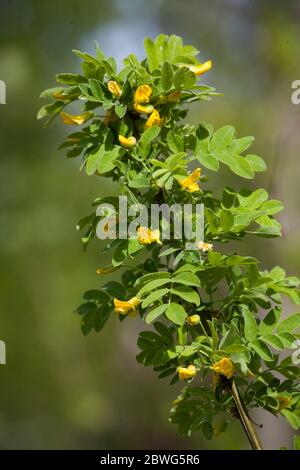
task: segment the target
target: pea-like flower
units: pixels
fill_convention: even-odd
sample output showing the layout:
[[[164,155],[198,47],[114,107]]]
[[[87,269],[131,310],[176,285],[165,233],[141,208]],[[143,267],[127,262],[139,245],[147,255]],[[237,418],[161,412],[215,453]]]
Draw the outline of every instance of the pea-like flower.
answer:
[[[64,123],[64,124],[71,125],[80,125],[84,123],[90,119],[93,115],[93,113],[89,111],[87,111],[80,115],[73,115],[63,112],[60,113],[60,115]]]
[[[137,103],[134,103],[134,108],[137,113],[142,114],[151,114],[153,112],[154,108],[152,105],[145,105]]]
[[[127,301],[122,301],[115,298],[114,301],[115,312],[120,315],[128,315],[132,317],[136,317],[137,315],[137,308],[141,302],[139,298],[138,297],[134,297]]]
[[[234,370],[234,366],[230,358],[225,357],[211,366],[211,369],[215,372],[226,377],[228,379],[229,379],[233,376]]]
[[[196,368],[194,365],[190,365],[187,367],[178,367],[177,370],[179,377],[180,380],[187,380],[192,378],[195,377],[195,376],[197,372]]]
[[[150,127],[157,126],[161,126],[162,124],[162,120],[158,111],[154,109],[145,124],[145,129],[152,128]]]
[[[137,144],[136,138],[133,136],[128,137],[128,138],[124,136],[120,135],[118,137],[120,144],[124,147],[129,149],[133,147]]]
[[[119,98],[122,94],[122,90],[118,84],[117,82],[112,80],[113,81],[109,81],[107,85],[110,92],[115,96]]]
[[[190,175],[179,182],[182,188],[192,193],[200,190],[200,189],[197,182],[199,179],[201,175],[201,168],[196,168]]]
[[[199,324],[200,320],[200,316],[198,314],[195,314],[191,315],[186,318],[186,322],[191,326],[193,326]]]
[[[144,104],[149,103],[150,97],[152,93],[152,90],[150,86],[146,84],[142,84],[144,85],[140,85],[136,90],[134,96],[134,103],[137,104]]]
[[[154,230],[152,230],[146,227],[139,227],[137,230],[137,239],[140,244],[145,245],[151,244],[155,242],[155,243],[162,244],[160,238],[160,232],[158,229]]]
[[[213,244],[209,243],[206,243],[202,241],[201,241],[197,243],[197,248],[201,251],[205,253],[205,252],[209,252],[213,250]]]
[[[189,70],[193,72],[196,76],[201,76],[212,68],[212,62],[210,59],[202,64],[196,65],[184,65],[189,68]]]

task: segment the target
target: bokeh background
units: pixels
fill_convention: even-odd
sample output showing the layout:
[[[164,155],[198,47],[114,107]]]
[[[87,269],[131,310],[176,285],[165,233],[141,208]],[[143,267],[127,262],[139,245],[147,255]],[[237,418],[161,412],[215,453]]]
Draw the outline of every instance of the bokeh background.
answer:
[[[225,94],[211,102],[194,105],[190,119],[194,121],[205,120],[218,126],[233,124],[241,135],[256,135],[254,151],[266,159],[269,170],[252,183],[236,178],[236,186],[267,187],[272,197],[284,200],[285,212],[280,216],[284,235],[280,240],[248,240],[241,248],[244,254],[261,256],[263,267],[283,264],[291,274],[300,275],[300,229],[299,212],[300,190],[300,107],[291,103],[291,82],[300,78],[300,5],[298,0],[223,0],[72,0],[0,0],[0,79],[7,83],[7,105],[0,105],[0,338],[7,344],[7,365],[0,365],[0,448],[15,448],[177,449],[192,448],[244,449],[248,446],[238,425],[212,442],[203,441],[200,434],[189,439],[178,436],[176,428],[168,422],[169,407],[177,392],[176,387],[170,388],[167,381],[157,381],[153,373],[136,364],[136,334],[140,326],[135,322],[126,322],[121,325],[112,317],[104,331],[84,338],[79,328],[79,319],[73,312],[84,290],[99,286],[100,281],[94,271],[103,263],[97,242],[84,254],[75,226],[78,219],[89,212],[93,198],[118,191],[98,177],[87,178],[78,172],[78,161],[67,159],[57,148],[63,138],[64,129],[59,121],[45,131],[35,117],[41,102],[38,97],[41,90],[54,85],[53,75],[58,72],[78,71],[80,61],[70,51],[75,48],[92,52],[95,38],[107,54],[115,56],[119,62],[131,51],[143,57],[143,36],[154,37],[161,32],[180,35],[199,49],[203,60],[213,58],[215,68],[203,79]],[[258,412],[255,420],[266,423],[260,433],[267,448],[291,445],[292,434],[279,418],[267,418]],[[229,182],[233,184],[233,177],[225,172],[213,176],[211,183],[216,189]]]

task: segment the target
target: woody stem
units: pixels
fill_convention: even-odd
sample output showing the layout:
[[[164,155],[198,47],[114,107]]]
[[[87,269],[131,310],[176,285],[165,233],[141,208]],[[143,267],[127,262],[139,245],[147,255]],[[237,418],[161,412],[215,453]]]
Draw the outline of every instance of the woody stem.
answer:
[[[263,450],[262,446],[251,421],[248,415],[247,411],[234,381],[232,380],[230,387],[231,392],[238,416],[241,422],[247,436],[251,445],[253,450]]]

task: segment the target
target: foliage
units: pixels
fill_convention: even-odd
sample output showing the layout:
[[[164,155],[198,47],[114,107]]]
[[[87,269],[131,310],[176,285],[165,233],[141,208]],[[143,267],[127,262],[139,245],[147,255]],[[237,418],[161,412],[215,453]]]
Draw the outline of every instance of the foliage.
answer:
[[[190,170],[199,164],[209,172],[218,172],[220,164],[226,165],[231,172],[247,180],[267,168],[263,159],[248,151],[254,137],[238,137],[232,125],[216,130],[204,121],[195,126],[183,121],[188,113],[187,105],[196,101],[210,99],[217,94],[212,87],[199,83],[197,78],[210,68],[209,61],[201,65],[197,58],[198,51],[193,46],[183,45],[180,37],[160,35],[154,40],[145,39],[146,60],[139,62],[133,53],[124,60],[124,67],[119,72],[113,57],[106,58],[97,43],[95,57],[79,51],[73,52],[82,59],[82,74],[61,73],[56,76],[58,86],[42,92],[42,97],[55,99],[41,108],[37,117],[46,119],[47,125],[60,113],[66,124],[83,125],[79,131],[71,133],[61,147],[66,149],[69,158],[82,156],[81,169],[89,175],[105,177],[119,182],[120,194],[127,196],[130,202],[149,206],[156,201],[162,204],[204,203],[205,207],[205,243],[196,251],[186,251],[184,237],[180,240],[173,238],[158,243],[158,239],[145,240],[138,236],[108,241],[104,251],[111,251],[111,264],[98,270],[100,275],[122,269],[121,282],[111,281],[98,290],[89,290],[84,295],[84,302],[76,311],[81,317],[81,329],[84,334],[102,330],[114,309],[122,321],[137,314],[152,328],[141,332],[138,338],[138,362],[155,370],[160,378],[170,377],[172,385],[184,376],[187,384],[172,405],[170,421],[178,424],[180,431],[187,435],[200,429],[208,440],[223,431],[237,417],[229,385],[233,379],[238,386],[246,409],[261,407],[276,415],[282,415],[295,430],[300,427],[299,367],[293,363],[291,351],[297,347],[300,312],[284,319],[281,308],[282,299],[285,295],[296,305],[300,305],[299,278],[288,276],[280,266],[268,271],[259,268],[259,261],[254,257],[225,253],[222,247],[231,240],[242,240],[249,235],[268,238],[280,236],[280,224],[273,216],[283,209],[280,201],[272,200],[264,189],[248,190],[225,187],[219,197],[207,188],[208,175],[199,176],[200,188]],[[97,198],[93,203],[94,211],[79,221],[77,229],[85,231],[82,240],[85,247],[95,237],[97,225],[104,217],[97,215],[96,208],[100,202],[107,202],[116,208],[118,225],[123,215],[118,213],[118,198]],[[226,357],[231,362],[234,375],[213,371],[214,365]],[[65,106],[78,101],[82,104],[82,114],[75,116],[64,113]]]

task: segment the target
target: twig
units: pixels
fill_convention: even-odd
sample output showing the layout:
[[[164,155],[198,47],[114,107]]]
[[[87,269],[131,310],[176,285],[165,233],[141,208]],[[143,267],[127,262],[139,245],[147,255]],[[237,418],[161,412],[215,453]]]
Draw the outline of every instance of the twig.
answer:
[[[238,415],[241,422],[246,433],[253,450],[263,450],[262,446],[254,428],[252,422],[249,417],[246,409],[244,403],[243,403],[238,390],[234,381],[232,381],[230,387],[232,395]]]

